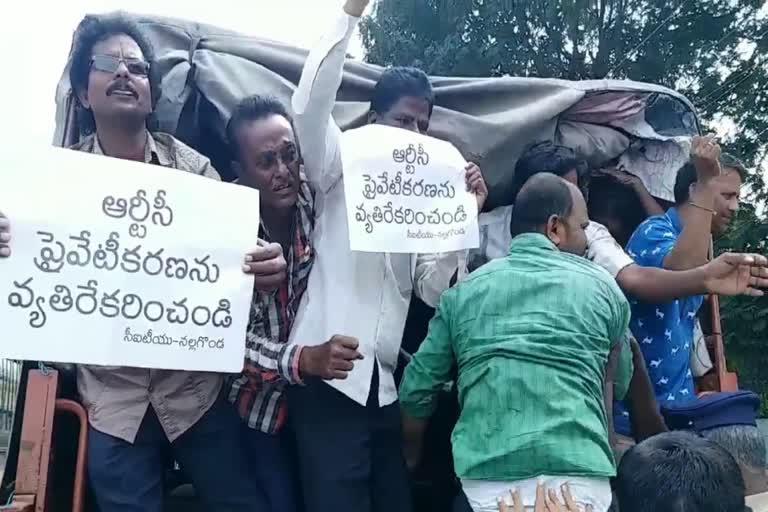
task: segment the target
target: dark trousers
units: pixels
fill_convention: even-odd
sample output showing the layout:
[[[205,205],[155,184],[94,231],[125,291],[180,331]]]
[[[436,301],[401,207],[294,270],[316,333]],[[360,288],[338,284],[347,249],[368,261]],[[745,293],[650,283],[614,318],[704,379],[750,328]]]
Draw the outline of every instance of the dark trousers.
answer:
[[[284,432],[277,434],[269,434],[250,428],[246,424],[242,424],[243,440],[244,448],[251,466],[252,473],[260,488],[264,489],[273,512],[298,512],[296,501],[296,480],[295,465],[288,452],[286,445],[286,436]]]
[[[262,512],[270,510],[263,492],[249,471],[242,448],[240,421],[231,405],[220,398],[213,407],[190,429],[170,444],[170,451],[192,482],[197,495],[209,510],[226,512]],[[165,434],[151,406],[142,423],[134,445],[91,428],[89,434],[88,475],[100,512],[163,512],[163,482],[169,445]]]
[[[304,386],[292,386],[289,392],[289,415],[295,433],[305,507],[307,512],[410,512],[413,505],[402,448],[401,416],[398,403],[378,408],[378,378],[375,374],[372,390],[367,406],[360,405],[322,381],[310,381]]]

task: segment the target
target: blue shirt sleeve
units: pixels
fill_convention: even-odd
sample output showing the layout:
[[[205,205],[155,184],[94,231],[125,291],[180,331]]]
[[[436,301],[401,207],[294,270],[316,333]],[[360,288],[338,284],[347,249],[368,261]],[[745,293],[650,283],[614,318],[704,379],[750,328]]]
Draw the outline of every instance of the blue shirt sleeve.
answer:
[[[647,220],[640,225],[631,238],[627,246],[627,251],[637,264],[642,266],[663,268],[664,258],[673,250],[677,239],[677,235],[669,219],[665,216],[658,216]]]

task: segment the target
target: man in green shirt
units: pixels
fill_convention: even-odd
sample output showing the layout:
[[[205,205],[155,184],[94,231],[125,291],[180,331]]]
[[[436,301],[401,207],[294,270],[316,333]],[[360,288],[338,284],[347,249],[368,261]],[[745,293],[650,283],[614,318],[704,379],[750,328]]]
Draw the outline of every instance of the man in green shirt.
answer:
[[[489,263],[443,294],[427,337],[406,370],[399,394],[404,417],[406,453],[411,455],[436,404],[437,393],[451,378],[451,367],[458,364],[458,385],[461,414],[452,436],[455,467],[467,499],[475,512],[498,511],[498,500],[518,488],[526,506],[533,510],[538,480],[554,489],[567,482],[577,502],[598,512],[608,511],[611,500],[609,478],[615,475],[605,403],[613,383],[607,378],[609,355],[615,364],[616,393],[626,392],[632,371],[628,347],[620,354],[630,315],[629,305],[610,273],[582,257],[586,249],[585,229],[589,223],[585,201],[577,187],[554,175],[544,173],[532,177],[520,191],[512,218],[513,239],[508,256]]]

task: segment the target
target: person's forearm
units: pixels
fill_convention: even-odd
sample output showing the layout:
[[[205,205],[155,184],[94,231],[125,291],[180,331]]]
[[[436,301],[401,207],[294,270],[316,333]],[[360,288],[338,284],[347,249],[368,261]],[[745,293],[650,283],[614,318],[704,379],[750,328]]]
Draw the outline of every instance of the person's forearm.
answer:
[[[278,342],[273,342],[265,338],[248,334],[247,339],[244,373],[255,373],[259,374],[265,371],[272,372],[280,378],[291,384],[300,383],[301,379],[299,368],[299,363],[302,347]]]
[[[664,215],[664,210],[655,199],[648,191],[642,182],[638,181],[633,187],[634,190],[647,216]]]
[[[306,59],[299,84],[292,98],[292,105],[294,112],[294,125],[301,148],[305,174],[312,185],[320,192],[326,192],[340,179],[342,171],[340,152],[340,141],[341,133],[332,116],[337,92],[341,84],[347,48],[357,22],[357,18],[351,18],[347,13],[341,13],[334,25],[327,34],[310,53]]]
[[[702,265],[707,262],[710,245],[715,196],[716,192],[714,185],[710,184],[697,184],[690,198],[688,212],[682,232],[675,244],[674,249],[664,258],[664,268],[670,270],[688,270]]]
[[[403,441],[403,446],[406,463],[409,469],[415,468],[419,463],[421,459],[424,435],[429,421],[425,418],[416,418],[404,413],[402,417]]]
[[[626,267],[619,272],[616,279],[621,289],[625,292],[645,302],[654,303],[664,303],[686,297],[708,293],[706,269],[702,265],[689,270],[675,271],[637,265],[633,264]]]
[[[417,296],[430,307],[435,308],[439,302],[442,293],[449,288],[454,277],[460,278],[462,267],[466,267],[467,251],[455,251],[437,254],[425,254],[417,256],[414,278],[414,291]]]

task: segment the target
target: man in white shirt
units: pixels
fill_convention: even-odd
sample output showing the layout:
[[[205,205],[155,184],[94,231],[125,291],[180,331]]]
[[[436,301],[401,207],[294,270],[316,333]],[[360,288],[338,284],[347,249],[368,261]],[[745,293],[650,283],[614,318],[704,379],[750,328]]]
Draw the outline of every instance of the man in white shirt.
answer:
[[[338,353],[337,367],[350,373],[325,381],[306,379],[305,385],[289,390],[289,417],[295,432],[307,512],[352,511],[408,512],[411,508],[411,498],[402,450],[401,421],[394,376],[412,292],[433,307],[458,270],[466,266],[466,251],[437,254],[395,254],[352,252],[350,248],[340,146],[341,132],[331,116],[342,74],[348,42],[369,0],[347,0],[343,13],[332,30],[309,55],[293,100],[294,122],[304,162],[305,173],[316,194],[316,222],[313,238],[317,257],[289,342],[301,345],[320,345],[340,335],[357,343],[327,346]],[[369,121],[423,133],[428,130],[434,99],[430,82],[424,73],[414,68],[392,68],[385,71],[373,91]],[[478,166],[468,163],[466,174],[467,187],[476,194],[480,210],[488,192]]]

